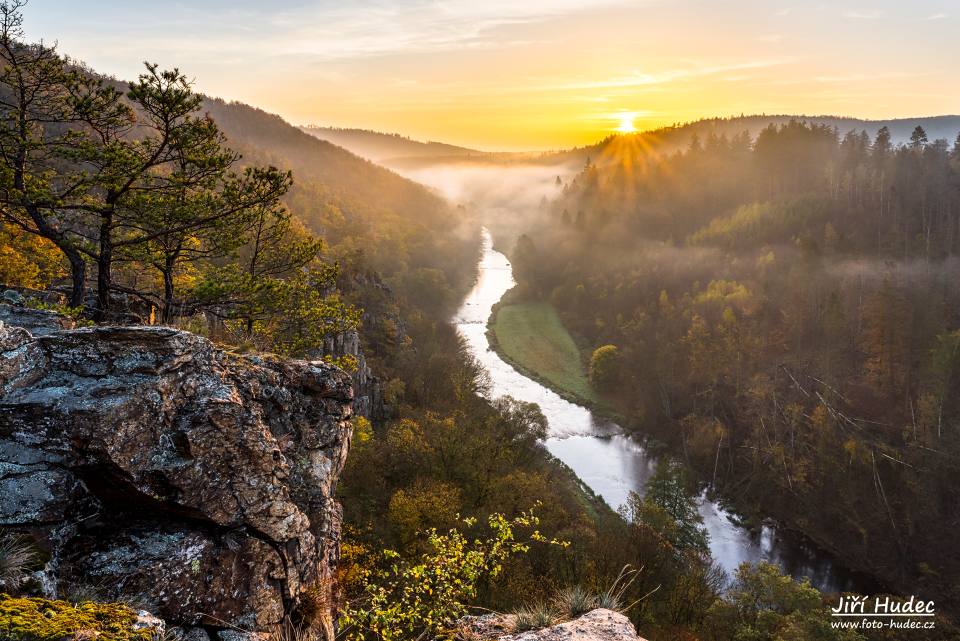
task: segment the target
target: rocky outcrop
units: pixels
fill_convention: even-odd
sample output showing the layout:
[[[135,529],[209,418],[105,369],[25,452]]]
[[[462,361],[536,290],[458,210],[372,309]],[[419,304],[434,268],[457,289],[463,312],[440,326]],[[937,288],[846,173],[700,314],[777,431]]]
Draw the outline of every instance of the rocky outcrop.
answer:
[[[644,641],[637,633],[633,625],[624,614],[605,609],[595,609],[576,619],[545,628],[517,633],[511,633],[516,618],[511,615],[489,615],[471,618],[464,629],[466,637],[486,641]]]
[[[82,587],[104,598],[132,603],[182,628],[265,630],[280,622],[303,602],[329,603],[329,584],[338,556],[340,509],[332,496],[349,448],[352,392],[348,375],[324,363],[228,354],[201,337],[175,329],[150,327],[100,327],[58,331],[56,326],[16,328],[17,310],[0,305],[5,324],[0,327],[0,531],[30,534],[50,556],[44,575],[45,590],[52,598]]]
[[[356,330],[349,330],[325,339],[321,355],[337,357],[344,356],[352,356],[356,362],[356,367],[351,376],[354,393],[354,401],[353,408],[355,414],[374,420],[384,418],[389,411],[384,405],[382,383],[369,366],[360,345],[360,336]]]
[[[26,308],[18,305],[0,304],[0,322],[9,325],[14,325],[27,330],[37,337],[66,329],[71,329],[75,327],[75,322],[71,319],[60,315],[52,311]],[[4,294],[11,291],[7,290]]]

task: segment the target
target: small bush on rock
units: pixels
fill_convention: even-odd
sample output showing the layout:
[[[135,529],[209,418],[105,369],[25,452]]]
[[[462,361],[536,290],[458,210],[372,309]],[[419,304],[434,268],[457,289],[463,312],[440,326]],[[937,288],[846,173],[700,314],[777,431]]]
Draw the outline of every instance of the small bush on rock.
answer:
[[[514,632],[520,632],[539,629],[551,626],[560,619],[558,613],[551,604],[544,602],[535,602],[518,609],[514,612],[515,617],[514,628]]]
[[[628,565],[623,567],[618,575],[611,585],[597,595],[596,607],[607,609],[619,612],[625,612],[636,603],[626,604],[625,600],[625,596],[629,588],[633,583],[641,570]]]
[[[38,556],[35,549],[28,541],[15,537],[0,538],[0,590],[16,592],[26,580],[29,572],[38,561]]]
[[[575,618],[597,607],[597,600],[596,596],[582,586],[577,585],[563,589],[554,597],[553,604],[558,612],[569,618]]]

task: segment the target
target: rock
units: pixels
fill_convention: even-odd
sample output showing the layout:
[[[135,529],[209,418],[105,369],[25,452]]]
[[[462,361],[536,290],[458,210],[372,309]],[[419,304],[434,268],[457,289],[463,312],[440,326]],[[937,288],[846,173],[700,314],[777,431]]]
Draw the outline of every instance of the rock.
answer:
[[[606,609],[596,609],[573,620],[546,628],[498,637],[502,641],[644,641],[637,633],[629,619],[625,615]]]
[[[333,335],[325,339],[323,348],[319,350],[317,356],[352,356],[356,362],[356,368],[351,376],[354,392],[354,414],[372,419],[385,418],[388,414],[388,410],[384,405],[382,384],[379,378],[375,376],[368,364],[360,345],[360,336],[356,330],[350,330]]]
[[[0,303],[0,322],[10,326],[20,327],[28,331],[34,336],[42,336],[66,329],[71,329],[75,327],[75,321],[52,311],[33,309],[15,305]]]
[[[211,641],[209,636],[205,629],[197,627],[189,628],[183,628],[177,627],[169,629],[166,636],[169,641]]]
[[[467,639],[482,640],[492,640],[508,635],[514,630],[517,617],[511,614],[490,613],[485,615],[465,617],[459,621],[456,627],[464,632],[461,636]]]
[[[166,625],[163,620],[144,610],[137,611],[137,619],[133,626],[133,630],[141,630],[148,628],[153,630],[153,637],[154,641],[162,641],[166,639]]]
[[[15,290],[9,289],[2,292],[2,299],[4,303],[16,306],[23,306],[25,302],[23,296]]]
[[[217,641],[268,641],[269,636],[258,633],[233,630],[221,630],[216,633]]]
[[[294,361],[265,355],[241,356],[226,353],[205,339],[183,331],[153,327],[98,327],[46,333],[1,325],[0,342],[0,531],[31,535],[50,556],[43,583],[53,593],[70,586],[93,586],[106,599],[134,603],[179,628],[267,630],[295,610],[307,588],[327,589],[337,561],[341,511],[333,496],[349,448],[352,392],[350,377],[322,361]]]

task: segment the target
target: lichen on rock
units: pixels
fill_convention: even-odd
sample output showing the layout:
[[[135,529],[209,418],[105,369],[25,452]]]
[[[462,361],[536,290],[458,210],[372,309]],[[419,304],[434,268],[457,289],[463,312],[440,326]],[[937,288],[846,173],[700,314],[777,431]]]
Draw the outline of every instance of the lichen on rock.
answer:
[[[69,585],[92,585],[107,598],[136,603],[174,625],[265,630],[292,612],[308,587],[329,582],[338,556],[340,509],[333,496],[349,445],[352,392],[348,375],[321,361],[284,360],[270,355],[243,356],[227,353],[201,337],[175,329],[155,327],[100,327],[32,333],[16,326],[16,309],[1,305],[6,323],[0,327],[0,531],[31,535],[50,556],[46,584],[61,592]]]

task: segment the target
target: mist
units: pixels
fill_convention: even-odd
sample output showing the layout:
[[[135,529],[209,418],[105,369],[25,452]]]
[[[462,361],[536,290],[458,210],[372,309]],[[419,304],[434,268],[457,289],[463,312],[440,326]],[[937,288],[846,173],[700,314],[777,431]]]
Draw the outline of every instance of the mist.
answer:
[[[574,162],[556,165],[514,164],[452,162],[435,164],[414,168],[393,168],[401,175],[429,187],[453,204],[466,208],[491,230],[498,245],[509,249],[518,235],[541,223],[549,204],[561,196],[565,185],[575,176],[580,167]],[[556,184],[559,177],[561,184]]]

